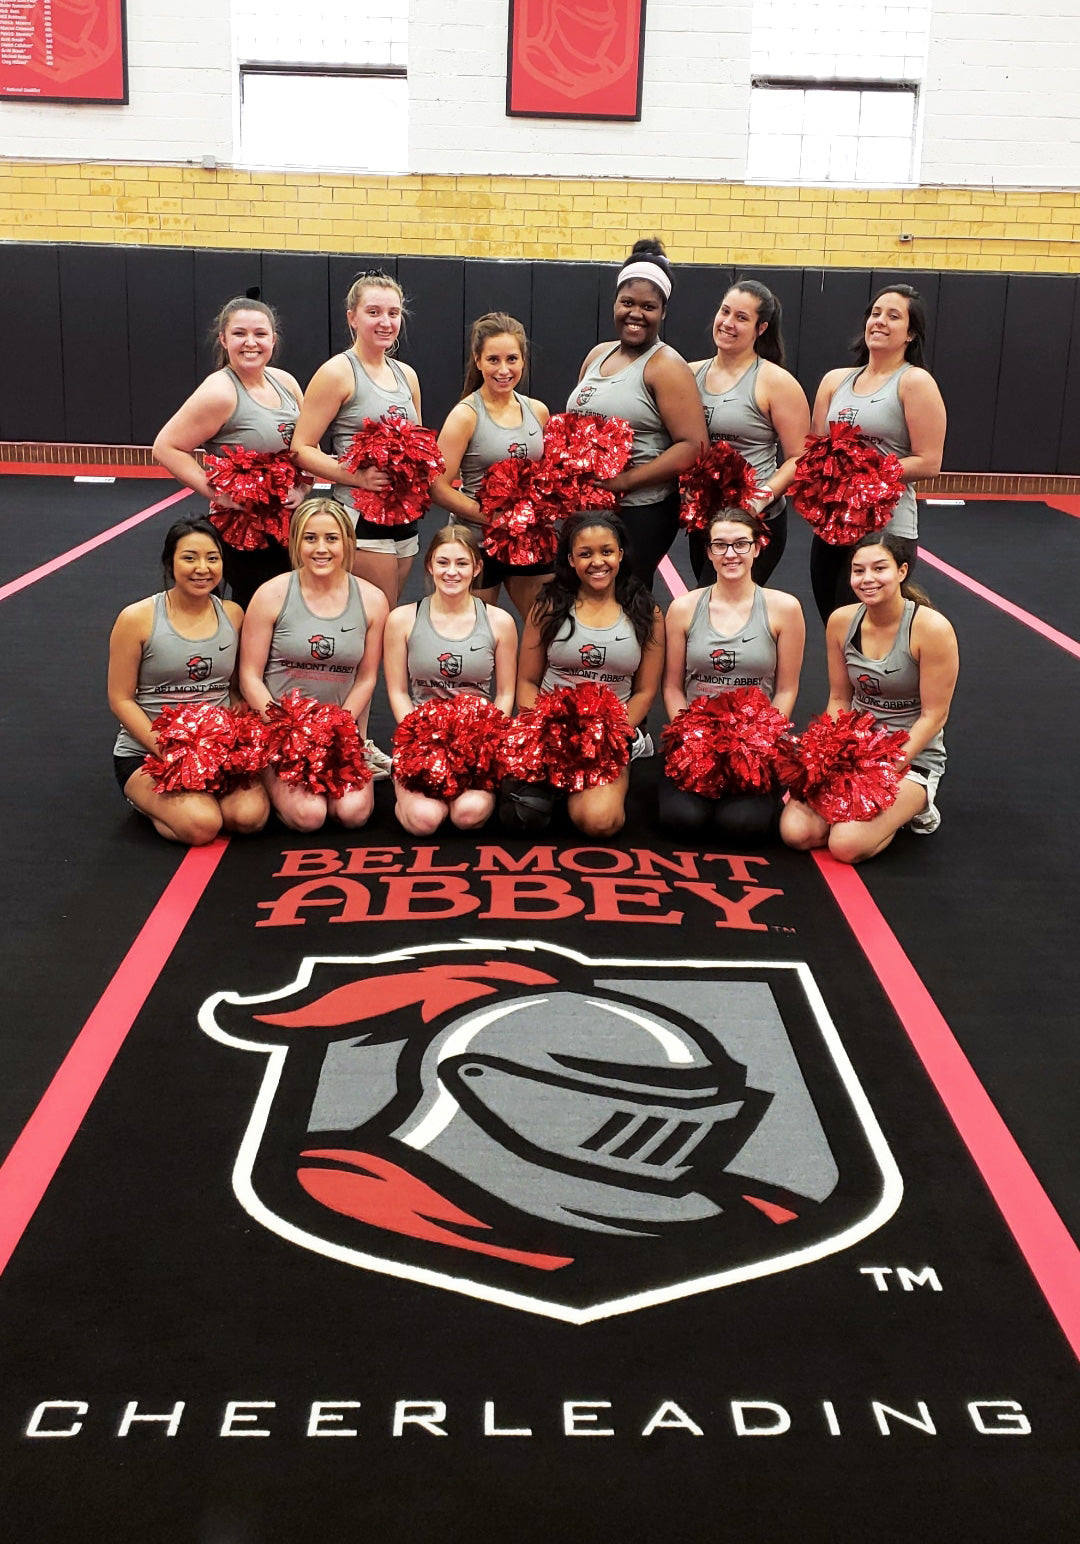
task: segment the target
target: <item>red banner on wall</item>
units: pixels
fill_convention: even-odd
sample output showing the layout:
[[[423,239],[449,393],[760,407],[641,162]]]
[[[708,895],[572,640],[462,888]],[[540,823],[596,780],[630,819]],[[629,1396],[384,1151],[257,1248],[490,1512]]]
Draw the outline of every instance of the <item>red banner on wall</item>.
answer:
[[[510,0],[507,89],[507,113],[513,115],[640,120],[641,94],[645,0]]]
[[[126,32],[124,0],[0,0],[0,99],[127,103]]]

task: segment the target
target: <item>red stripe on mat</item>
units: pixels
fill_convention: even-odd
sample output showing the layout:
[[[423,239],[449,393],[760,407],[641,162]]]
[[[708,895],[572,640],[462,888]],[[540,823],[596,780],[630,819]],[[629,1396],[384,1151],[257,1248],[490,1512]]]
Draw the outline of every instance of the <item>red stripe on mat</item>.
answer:
[[[1080,1252],[932,998],[855,870],[821,852],[813,857],[900,1020],[1075,1353],[1080,1357]]]
[[[115,973],[0,1169],[0,1273],[4,1269],[44,1195],[158,977],[178,941],[229,843],[225,837],[188,852]]]
[[[190,496],[193,490],[183,489],[141,511],[83,543],[54,558],[14,580],[0,587],[0,600],[5,599],[65,566],[165,509]]]
[[[921,547],[919,547],[919,560],[938,570],[980,598],[986,601],[1075,657],[1080,658],[1080,642],[1054,628],[1033,614],[1009,601]]]
[[[172,474],[160,466],[111,463],[67,463],[28,461],[0,461],[0,475],[9,476],[25,475],[65,477],[71,479],[81,476],[107,476],[119,479],[170,479]]]

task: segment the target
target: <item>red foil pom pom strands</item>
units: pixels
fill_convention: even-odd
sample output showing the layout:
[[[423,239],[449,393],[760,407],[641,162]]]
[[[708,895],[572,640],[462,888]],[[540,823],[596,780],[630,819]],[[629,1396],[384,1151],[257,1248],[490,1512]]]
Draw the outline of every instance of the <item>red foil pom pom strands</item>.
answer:
[[[311,792],[339,799],[348,791],[362,787],[370,781],[372,774],[364,759],[364,750],[355,721],[347,709],[336,704],[320,704],[295,688],[267,708],[267,723],[265,727],[266,762],[283,781],[301,785]]]
[[[153,723],[159,750],[146,756],[143,769],[154,779],[156,793],[189,792],[208,792],[219,797],[247,784],[264,766],[264,726],[256,713],[205,703],[171,705],[164,708]]]
[[[355,434],[340,462],[351,473],[372,467],[386,474],[390,481],[389,488],[378,493],[356,488],[352,490],[352,504],[365,519],[384,526],[397,526],[421,520],[430,505],[430,482],[446,468],[434,432],[403,418],[380,420],[365,418],[362,428]]]
[[[393,737],[393,776],[406,788],[438,800],[451,801],[470,789],[494,792],[498,779],[496,763],[500,738],[509,721],[491,701],[475,694],[462,692],[447,700],[438,700],[420,704],[400,722]]]
[[[777,760],[779,775],[794,796],[830,823],[871,820],[894,804],[903,776],[904,750],[908,737],[904,729],[891,730],[879,723],[871,714],[850,710],[839,713],[835,721],[825,714],[813,718],[799,737],[780,741]]]
[[[832,423],[827,435],[814,437],[796,464],[795,475],[788,491],[797,508],[818,536],[831,545],[850,546],[863,536],[885,528],[905,488],[902,465],[896,455],[881,453],[854,424]]]
[[[679,479],[682,501],[679,521],[686,530],[706,531],[712,518],[724,509],[739,508],[749,512],[759,490],[755,472],[742,455],[725,440],[716,440]]]
[[[499,775],[528,782],[545,782],[563,791],[577,792],[614,781],[629,763],[631,733],[624,706],[609,688],[586,681],[576,687],[558,687],[540,694],[533,708],[523,712],[506,728],[499,754]]]
[[[792,732],[792,722],[773,706],[761,688],[750,686],[696,699],[662,730],[661,740],[667,776],[681,789],[712,799],[731,792],[769,793],[777,788],[776,755],[781,737]]]
[[[485,522],[482,544],[485,551],[501,562],[516,566],[550,562],[554,557],[557,545],[556,521],[563,512],[552,499],[550,482],[543,461],[508,459],[492,464],[485,473],[477,495]]]
[[[207,453],[204,459],[208,482],[213,496],[230,498],[239,508],[223,509],[211,504],[210,519],[227,544],[240,550],[265,549],[272,540],[282,545],[288,544],[290,512],[284,505],[296,485],[310,486],[311,480],[300,470],[287,452],[267,453],[252,451],[240,446],[225,446],[216,454]]]

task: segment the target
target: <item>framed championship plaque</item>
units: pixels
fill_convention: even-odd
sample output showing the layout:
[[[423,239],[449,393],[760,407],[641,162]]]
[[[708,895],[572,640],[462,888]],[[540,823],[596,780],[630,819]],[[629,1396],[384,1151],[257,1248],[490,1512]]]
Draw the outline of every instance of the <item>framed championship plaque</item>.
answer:
[[[0,0],[0,99],[76,102],[128,103],[125,0]]]
[[[507,115],[640,121],[641,109],[645,0],[593,0],[587,7],[573,0],[510,0],[508,34]]]

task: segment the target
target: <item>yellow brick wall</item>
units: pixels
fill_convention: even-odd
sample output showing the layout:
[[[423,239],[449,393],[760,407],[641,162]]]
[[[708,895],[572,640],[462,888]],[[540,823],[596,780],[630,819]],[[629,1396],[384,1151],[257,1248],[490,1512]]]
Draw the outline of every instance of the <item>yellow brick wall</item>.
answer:
[[[173,166],[72,164],[0,161],[0,239],[13,241],[151,244],[166,246],[617,261],[640,234],[662,234],[674,262],[1080,273],[1080,192],[929,188],[904,190],[762,187],[737,184],[429,175],[394,177],[262,172]]]

